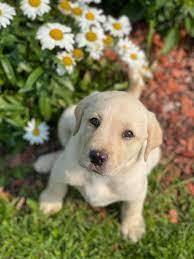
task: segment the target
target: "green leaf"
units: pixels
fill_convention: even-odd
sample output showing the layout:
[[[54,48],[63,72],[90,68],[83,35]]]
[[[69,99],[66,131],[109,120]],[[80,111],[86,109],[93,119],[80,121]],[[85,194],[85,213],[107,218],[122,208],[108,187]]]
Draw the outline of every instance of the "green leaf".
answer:
[[[166,5],[166,0],[156,0],[155,6],[156,4],[156,10],[161,8],[162,7]]]
[[[40,112],[44,119],[47,121],[51,118],[52,112],[51,103],[51,99],[47,94],[46,92],[42,92],[39,99],[39,106]]]
[[[5,121],[11,125],[15,127],[23,128],[25,124],[25,120],[20,118],[19,115],[15,114],[14,115],[16,115],[11,117],[12,118],[6,118]]]
[[[68,89],[73,92],[74,91],[74,87],[72,82],[69,78],[64,75],[63,77],[55,76],[54,77],[54,78],[57,82],[58,83],[63,86],[67,88]]]
[[[185,26],[186,30],[188,33],[189,34],[193,37],[194,37],[194,20],[190,19],[192,18],[186,17],[184,21],[185,22]]]
[[[150,20],[149,25],[149,29],[147,37],[147,55],[150,56],[151,49],[152,45],[152,41],[154,33],[155,33],[155,22],[154,20]]]
[[[128,88],[129,86],[129,82],[121,82],[123,83],[118,83],[114,85],[114,89],[117,90],[123,90]]]
[[[42,74],[43,74],[44,70],[43,71],[42,67],[37,67],[39,68],[34,69],[28,77],[26,81],[25,87],[24,88],[26,89],[21,89],[25,92],[27,90],[31,90],[33,86]]]
[[[16,85],[16,77],[13,69],[11,64],[10,63],[8,58],[4,56],[5,57],[1,57],[1,64],[4,71],[9,81],[13,86]]]
[[[134,3],[127,4],[127,0],[126,2],[125,0],[126,4],[123,4],[121,3],[125,1],[118,1],[116,2],[120,2],[120,8],[118,7],[121,11],[120,12],[121,14],[125,14],[131,18],[129,19],[133,22],[132,23],[136,22],[140,20],[144,17],[145,13],[145,3],[144,5],[139,1],[134,1]]]
[[[179,29],[176,25],[176,27],[173,27],[167,34],[165,38],[163,50],[162,48],[162,54],[167,54],[172,48],[178,44],[180,37],[179,33]]]
[[[83,78],[80,83],[80,87],[84,90],[85,90],[89,87],[88,86],[92,84],[92,79],[90,71],[86,71],[83,77]]]
[[[33,210],[37,210],[38,206],[37,207],[37,202],[36,202],[32,199],[28,198],[26,202],[29,208]]]

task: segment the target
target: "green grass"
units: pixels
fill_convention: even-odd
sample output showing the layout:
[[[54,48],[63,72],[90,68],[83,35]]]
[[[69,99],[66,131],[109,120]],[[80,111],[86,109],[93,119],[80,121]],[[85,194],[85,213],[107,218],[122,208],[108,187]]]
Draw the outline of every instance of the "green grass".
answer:
[[[77,191],[71,189],[64,203],[64,208],[57,215],[50,217],[44,216],[38,209],[37,199],[46,179],[44,179],[37,175],[29,167],[23,167],[12,170],[0,170],[1,181],[0,184],[6,186],[13,191],[12,183],[14,179],[28,179],[24,185],[18,189],[14,186],[15,197],[10,201],[0,200],[0,258],[5,259],[26,258],[30,258],[34,259],[39,258],[63,258],[67,259],[86,258],[99,259],[118,258],[140,258],[149,259],[153,258],[162,259],[166,258],[173,259],[192,259],[194,254],[194,225],[193,221],[194,213],[194,200],[186,191],[184,185],[179,182],[175,181],[169,190],[164,191],[156,177],[163,172],[160,167],[152,173],[150,180],[149,193],[145,205],[144,213],[147,226],[147,233],[139,243],[135,245],[121,236],[119,226],[119,204],[111,205],[107,210],[107,216],[103,220],[99,213],[92,210],[82,198]],[[168,209],[177,209],[179,218],[179,224],[174,224],[170,223],[167,216]],[[27,197],[26,206],[18,211],[16,205],[20,196]]]

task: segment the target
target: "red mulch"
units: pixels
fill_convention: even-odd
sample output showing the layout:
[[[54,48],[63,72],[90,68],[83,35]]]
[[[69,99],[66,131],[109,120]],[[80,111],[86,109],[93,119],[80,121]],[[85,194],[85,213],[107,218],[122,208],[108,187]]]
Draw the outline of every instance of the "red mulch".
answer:
[[[171,163],[174,163],[180,170],[181,175],[189,176],[194,175],[193,167],[194,151],[194,104],[194,49],[187,50],[183,43],[179,46],[173,49],[168,55],[164,56],[160,55],[159,53],[163,44],[162,40],[160,39],[159,35],[155,35],[154,40],[154,56],[156,56],[158,60],[158,64],[152,80],[150,80],[142,96],[142,100],[149,109],[155,112],[163,128],[164,138],[163,151],[166,158],[172,157]]]
[[[189,37],[188,38],[185,31],[183,28],[181,31],[181,43],[166,55],[161,55],[161,51],[164,45],[163,41],[159,34],[155,34],[153,38],[153,44],[151,52],[151,57],[153,61],[157,61],[157,65],[154,74],[153,79],[149,81],[144,91],[141,99],[148,109],[155,112],[162,126],[164,135],[163,152],[163,160],[162,162],[165,168],[162,175],[159,176],[161,182],[164,188],[168,187],[175,179],[186,179],[194,176],[194,90],[194,52],[193,43]],[[138,44],[143,45],[145,41],[147,33],[147,28],[143,25],[139,25],[132,37],[132,39]],[[190,195],[194,196],[194,183],[191,182],[186,183],[187,190]]]

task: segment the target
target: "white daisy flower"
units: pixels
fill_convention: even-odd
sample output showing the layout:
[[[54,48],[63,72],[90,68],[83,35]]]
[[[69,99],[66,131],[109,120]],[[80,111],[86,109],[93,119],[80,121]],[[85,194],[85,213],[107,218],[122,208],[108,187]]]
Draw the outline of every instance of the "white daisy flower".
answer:
[[[68,52],[69,51],[73,50],[74,39],[74,35],[71,32],[71,28],[61,24],[57,23],[48,23],[46,24],[41,26],[38,30],[36,36],[37,39],[40,40],[42,47],[42,49],[47,49],[51,50],[55,47],[57,46],[61,48],[65,48]]]
[[[22,0],[20,6],[20,7],[24,14],[25,15],[30,19],[33,20],[38,16],[42,16],[44,14],[49,12],[51,8],[49,5],[50,4],[50,0]]]
[[[24,134],[23,138],[28,141],[29,141],[31,145],[36,144],[42,144],[43,142],[48,140],[49,136],[49,128],[45,122],[43,122],[38,125],[37,124],[35,120],[36,119],[32,119],[32,120],[28,122],[27,126],[24,128],[26,133]]]
[[[85,9],[83,14],[79,21],[79,24],[82,30],[86,30],[87,29],[91,26],[93,25],[98,26],[100,26],[100,23],[104,23],[105,21],[105,16],[103,15],[103,11],[101,9],[93,8],[87,8],[89,9]]]
[[[118,42],[116,47],[115,48],[116,52],[120,55],[121,59],[129,65],[130,69],[137,72],[137,74],[147,78],[152,78],[152,73],[149,67],[148,62],[145,55],[144,51],[140,50],[138,46],[137,46],[131,41],[127,38],[123,39],[120,39]]]
[[[101,44],[103,40],[104,36],[104,32],[100,29],[96,27],[93,27],[81,33],[78,33],[76,37],[76,40],[79,47],[89,47],[89,48],[98,43],[99,44]]]
[[[125,55],[122,56],[122,58],[130,67],[143,68],[141,67],[146,66],[146,58],[145,53],[136,46],[137,45],[131,44],[131,48],[127,51]]]
[[[123,38],[119,39],[119,40],[116,46],[115,47],[116,52],[121,56],[123,56],[127,54],[129,50],[133,48],[134,46],[134,44],[127,38],[122,39]]]
[[[5,28],[11,23],[11,19],[12,20],[14,15],[16,15],[15,9],[9,5],[5,3],[0,3],[0,30],[1,28],[1,27]]]
[[[113,45],[114,44],[114,40],[112,36],[108,34],[106,34],[105,36],[104,34],[103,43],[105,47],[109,47]]]
[[[71,14],[75,19],[79,21],[81,18],[84,12],[85,8],[85,6],[82,6],[78,3],[71,3]]]
[[[75,60],[80,61],[84,58],[84,54],[83,50],[79,48],[75,48],[72,52],[72,54],[75,59]]]
[[[98,60],[102,57],[103,53],[104,47],[102,43],[96,42],[98,43],[91,45],[93,46],[88,47],[87,50],[89,53],[90,57],[91,57],[96,60]]]
[[[129,35],[131,30],[131,25],[129,21],[128,17],[123,15],[123,16],[119,17],[121,18],[116,19],[111,16],[108,16],[107,21],[104,25],[105,30],[110,32],[110,34],[116,37],[122,37],[126,35]]]
[[[61,0],[58,5],[59,10],[64,14],[66,15],[70,15],[71,13],[71,2],[66,0]]]
[[[64,68],[67,73],[71,74],[73,71],[75,65],[75,61],[72,55],[72,54],[69,53],[65,51],[61,52],[57,54],[57,58],[60,60],[63,65]]]

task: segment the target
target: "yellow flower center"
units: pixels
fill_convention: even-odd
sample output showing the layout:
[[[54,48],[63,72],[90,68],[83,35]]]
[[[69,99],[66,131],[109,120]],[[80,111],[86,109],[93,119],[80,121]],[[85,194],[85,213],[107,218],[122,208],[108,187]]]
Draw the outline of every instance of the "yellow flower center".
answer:
[[[109,35],[108,35],[103,39],[104,45],[108,46],[112,44],[113,42],[113,38]]]
[[[56,29],[52,29],[49,34],[50,34],[50,35],[54,40],[59,41],[63,39],[63,33],[60,29],[54,28]]]
[[[80,49],[77,48],[73,50],[73,56],[77,59],[82,59],[84,55],[83,51]]]
[[[77,16],[81,16],[83,12],[83,9],[79,7],[74,7],[76,8],[72,8],[72,13]]]
[[[63,58],[63,62],[65,66],[72,66],[73,65],[73,61],[71,57],[67,56],[64,56]]]
[[[31,5],[33,7],[39,7],[41,4],[41,0],[28,0],[29,5]]]
[[[70,1],[62,1],[61,3],[60,1],[59,7],[65,11],[71,11],[71,6],[69,2]]]
[[[113,25],[114,29],[119,30],[123,29],[122,28],[122,27],[121,23],[117,22],[113,23]]]
[[[85,16],[87,20],[88,20],[92,21],[95,20],[95,15],[91,12],[87,12]]]
[[[123,47],[123,49],[128,50],[129,48],[127,44],[124,44]]]
[[[138,59],[138,55],[136,53],[132,53],[131,52],[130,57],[132,60],[137,60]]]
[[[35,136],[39,136],[40,134],[40,129],[37,127],[35,127],[33,131],[33,135]]]
[[[93,42],[97,40],[98,39],[97,34],[91,31],[90,31],[86,33],[85,36],[87,40]]]
[[[0,8],[0,16],[4,15],[3,14],[3,12]]]

